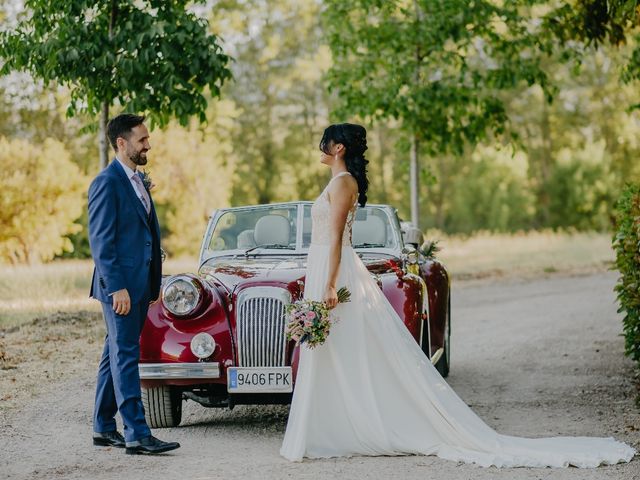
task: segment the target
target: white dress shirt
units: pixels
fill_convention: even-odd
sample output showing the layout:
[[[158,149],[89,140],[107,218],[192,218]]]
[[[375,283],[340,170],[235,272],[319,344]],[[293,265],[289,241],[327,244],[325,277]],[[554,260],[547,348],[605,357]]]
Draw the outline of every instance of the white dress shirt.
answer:
[[[116,156],[116,159],[120,164],[123,168],[135,192],[144,208],[145,203],[143,199],[142,194],[139,189],[138,185],[133,179],[134,175],[137,175],[137,171],[133,170],[123,162]]]

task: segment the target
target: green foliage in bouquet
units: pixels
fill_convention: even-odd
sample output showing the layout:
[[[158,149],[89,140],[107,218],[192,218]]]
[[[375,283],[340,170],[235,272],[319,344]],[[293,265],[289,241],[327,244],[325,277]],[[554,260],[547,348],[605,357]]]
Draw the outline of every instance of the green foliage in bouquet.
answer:
[[[625,353],[640,365],[640,210],[640,185],[627,185],[624,190],[617,204],[615,222],[615,233],[613,239],[613,245],[616,255],[615,268],[621,273],[615,288],[619,305],[618,312],[624,312],[623,327],[625,339]]]
[[[349,290],[345,287],[342,287],[337,291],[338,303],[344,303],[349,302],[351,298],[351,294]]]

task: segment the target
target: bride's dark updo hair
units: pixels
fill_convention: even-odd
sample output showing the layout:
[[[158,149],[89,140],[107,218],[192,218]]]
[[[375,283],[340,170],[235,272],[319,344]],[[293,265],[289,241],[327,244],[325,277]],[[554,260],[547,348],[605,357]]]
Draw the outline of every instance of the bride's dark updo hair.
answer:
[[[347,170],[356,180],[358,184],[359,195],[358,202],[363,208],[367,200],[367,193],[369,182],[367,176],[367,172],[366,165],[370,162],[364,158],[364,153],[367,149],[366,134],[366,129],[360,125],[347,123],[330,125],[325,131],[319,145],[320,150],[326,154],[331,156],[330,147],[330,143],[341,144],[345,147],[345,153],[344,158]]]

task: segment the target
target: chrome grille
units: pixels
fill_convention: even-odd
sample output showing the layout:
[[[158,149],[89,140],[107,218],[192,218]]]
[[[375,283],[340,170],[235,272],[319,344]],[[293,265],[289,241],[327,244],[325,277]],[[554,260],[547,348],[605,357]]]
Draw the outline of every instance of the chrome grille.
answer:
[[[285,289],[274,287],[251,287],[238,294],[236,323],[237,329],[238,365],[246,367],[270,367],[285,366],[285,356],[286,342],[284,330],[285,326],[285,305],[291,302],[290,293]]]

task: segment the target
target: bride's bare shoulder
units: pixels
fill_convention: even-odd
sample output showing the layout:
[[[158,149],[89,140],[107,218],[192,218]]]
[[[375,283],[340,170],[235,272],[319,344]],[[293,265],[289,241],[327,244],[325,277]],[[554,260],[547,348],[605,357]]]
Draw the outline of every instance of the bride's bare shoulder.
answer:
[[[358,190],[358,185],[356,180],[353,176],[349,174],[350,175],[341,175],[333,179],[329,186],[330,194],[346,195],[350,195],[357,194]]]

